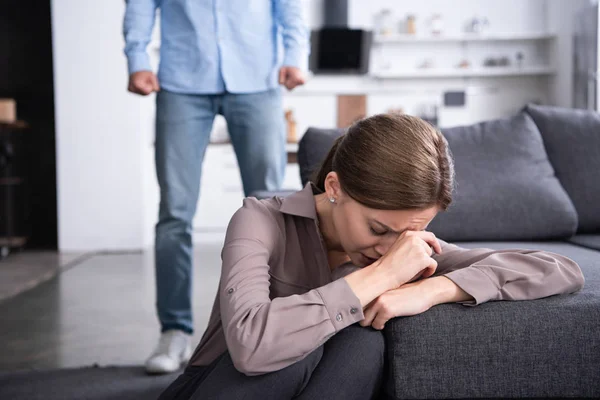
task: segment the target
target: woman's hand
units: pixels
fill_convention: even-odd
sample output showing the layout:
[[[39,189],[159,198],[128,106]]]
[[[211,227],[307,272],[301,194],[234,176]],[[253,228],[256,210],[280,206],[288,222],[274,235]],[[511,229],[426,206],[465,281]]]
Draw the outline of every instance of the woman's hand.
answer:
[[[427,292],[423,290],[423,281],[420,281],[406,284],[397,289],[392,290],[385,293],[380,296],[367,306],[364,311],[365,318],[359,324],[365,327],[370,325],[375,329],[382,330],[387,321],[395,317],[416,315],[424,312],[430,309],[433,305],[431,297]]]
[[[386,322],[393,318],[417,315],[426,311],[437,304],[473,301],[473,297],[463,290],[451,280],[444,276],[432,277],[434,278],[423,279],[416,282],[406,284],[397,289],[391,290],[381,295],[365,307],[364,314],[365,318],[359,324],[363,326],[371,326],[376,329],[380,330],[384,328]]]
[[[351,289],[359,299],[364,308],[381,295],[391,290],[396,289],[405,284],[421,278],[427,278],[434,274],[438,264],[431,256],[433,252],[441,253],[441,246],[433,233],[422,231],[406,231],[400,235],[396,241],[383,256],[372,264],[351,273],[344,277]]]
[[[376,262],[377,268],[385,272],[393,284],[393,288],[397,288],[405,284],[416,280],[420,278],[425,278],[429,277],[435,273],[437,267],[437,263],[431,256],[434,251],[439,254],[442,252],[439,242],[433,233],[424,231],[406,231],[400,235],[396,241],[385,254]]]

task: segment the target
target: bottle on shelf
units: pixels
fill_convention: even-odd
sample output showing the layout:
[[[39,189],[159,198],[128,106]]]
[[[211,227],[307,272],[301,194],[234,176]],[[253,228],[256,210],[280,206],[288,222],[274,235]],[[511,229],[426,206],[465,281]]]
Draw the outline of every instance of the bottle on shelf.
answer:
[[[293,114],[293,110],[289,109],[285,111],[285,115],[287,130],[287,143],[296,143],[297,141],[297,132],[296,128],[297,124]]]
[[[417,31],[416,22],[416,16],[412,14],[408,14],[406,18],[406,33],[412,35],[416,35]]]

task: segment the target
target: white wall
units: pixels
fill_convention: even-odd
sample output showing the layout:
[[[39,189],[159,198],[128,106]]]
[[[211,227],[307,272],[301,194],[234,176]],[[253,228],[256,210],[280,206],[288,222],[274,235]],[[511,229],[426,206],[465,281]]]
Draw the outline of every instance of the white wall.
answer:
[[[52,0],[52,11],[56,123],[58,226],[59,249],[63,251],[114,250],[140,249],[147,242],[145,215],[145,192],[147,185],[143,171],[154,167],[148,164],[148,122],[152,99],[135,96],[126,92],[127,80],[126,60],[123,54],[122,24],[124,1],[64,0]]]

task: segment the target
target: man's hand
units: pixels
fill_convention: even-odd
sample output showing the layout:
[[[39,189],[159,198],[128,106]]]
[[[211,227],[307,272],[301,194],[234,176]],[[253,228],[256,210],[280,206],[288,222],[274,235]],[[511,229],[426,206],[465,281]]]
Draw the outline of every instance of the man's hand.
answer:
[[[153,92],[158,92],[160,89],[157,77],[153,72],[149,71],[139,71],[130,75],[129,80],[128,91],[138,94],[143,95],[148,95]]]
[[[299,68],[288,66],[281,66],[279,73],[279,83],[285,86],[288,90],[292,90],[296,87],[305,83],[305,77],[303,72]]]

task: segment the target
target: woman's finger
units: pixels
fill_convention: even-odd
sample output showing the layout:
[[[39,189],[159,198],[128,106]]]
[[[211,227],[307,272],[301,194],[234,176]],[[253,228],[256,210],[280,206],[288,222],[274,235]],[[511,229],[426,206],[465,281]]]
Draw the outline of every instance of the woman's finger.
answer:
[[[429,265],[423,269],[410,279],[406,282],[409,283],[414,282],[418,280],[427,278],[435,274],[435,273],[437,269],[437,262],[433,258],[429,257]]]
[[[434,252],[435,251],[433,247],[426,241],[421,238],[419,239],[421,239],[420,243],[421,243],[423,248],[428,256],[431,256]]]
[[[424,231],[406,231],[401,235],[399,236],[398,240],[402,240],[403,237],[408,236],[415,236],[421,239],[427,243],[431,247],[435,253],[440,254],[442,253],[442,249],[440,244],[437,238],[432,232]]]
[[[374,329],[380,330],[384,329],[385,325],[385,324],[389,319],[384,316],[382,312],[378,313],[376,317],[371,324]]]
[[[426,231],[423,231],[419,232],[419,237],[420,237],[432,247],[435,252],[436,253],[441,255],[442,251],[441,245],[438,240],[436,236],[431,232]]]
[[[360,321],[360,325],[366,327],[371,325],[377,314],[377,312],[373,306],[369,306],[371,307],[367,307],[364,311],[364,319]]]
[[[437,261],[432,258],[430,258],[430,263],[428,267],[427,267],[422,271],[421,278],[427,278],[435,274],[438,265]]]

